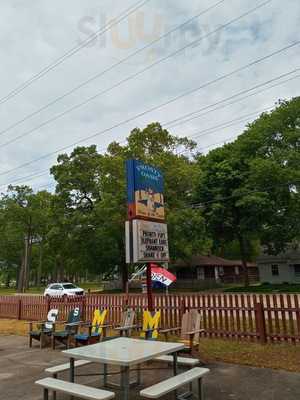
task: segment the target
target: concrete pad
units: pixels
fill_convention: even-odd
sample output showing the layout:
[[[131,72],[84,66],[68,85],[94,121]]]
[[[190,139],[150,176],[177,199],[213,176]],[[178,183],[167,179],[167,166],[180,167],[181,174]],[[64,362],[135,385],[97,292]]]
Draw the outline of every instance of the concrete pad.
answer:
[[[300,374],[294,373],[227,364],[218,363],[206,366],[212,370],[205,378],[204,383],[205,400],[293,400],[300,399]],[[59,349],[54,351],[49,348],[40,350],[37,342],[32,349],[29,348],[27,338],[14,336],[0,336],[0,400],[42,400],[42,390],[33,383],[43,377],[47,376],[44,372],[45,368],[66,362],[66,358]],[[149,386],[171,376],[172,372],[165,364],[152,363],[143,365],[143,368],[151,368],[142,372],[143,387]],[[101,377],[89,377],[77,377],[76,382],[97,387],[101,386]],[[92,364],[79,369],[77,373],[97,373],[101,371],[101,365]],[[139,399],[137,388],[133,388],[130,395],[130,399],[135,400]],[[60,374],[60,378],[68,380],[68,373]],[[118,375],[114,375],[109,378],[114,381],[118,380]],[[109,369],[113,373],[119,372],[117,367]],[[68,399],[68,397],[58,396],[58,400]],[[165,399],[174,399],[172,395],[163,397]],[[118,393],[116,399],[120,398]]]

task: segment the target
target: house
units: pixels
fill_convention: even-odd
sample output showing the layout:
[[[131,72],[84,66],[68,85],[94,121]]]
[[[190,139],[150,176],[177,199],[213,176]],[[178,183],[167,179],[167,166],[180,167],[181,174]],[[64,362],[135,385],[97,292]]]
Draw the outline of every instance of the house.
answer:
[[[300,248],[296,249],[291,249],[287,251],[276,256],[269,255],[263,254],[257,258],[257,263],[261,282],[266,282],[274,284],[291,283],[300,283]]]
[[[205,288],[214,287],[218,284],[227,283],[242,283],[244,278],[243,269],[241,260],[229,260],[219,257],[211,255],[210,256],[196,255],[187,260],[180,260],[174,263],[170,269],[176,274],[177,280],[176,286],[179,288]],[[259,281],[258,270],[256,263],[247,263],[248,269],[248,273],[250,282],[255,282]]]

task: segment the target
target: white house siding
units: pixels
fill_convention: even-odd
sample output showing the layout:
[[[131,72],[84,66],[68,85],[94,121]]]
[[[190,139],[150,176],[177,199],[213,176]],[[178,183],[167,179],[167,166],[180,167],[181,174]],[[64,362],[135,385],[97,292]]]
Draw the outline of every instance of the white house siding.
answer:
[[[266,282],[276,284],[280,284],[285,282],[292,283],[290,282],[295,282],[295,278],[293,273],[292,275],[293,269],[293,268],[287,264],[283,263],[279,264],[271,263],[273,264],[263,264],[259,265],[260,281],[262,282]],[[278,269],[279,275],[272,275],[272,265],[278,265]]]
[[[275,256],[263,254],[257,258],[257,264],[259,269],[260,277],[260,282],[278,283],[282,283],[286,282],[291,283],[300,283],[300,249],[293,249]],[[277,276],[272,274],[272,265],[278,265],[279,276]],[[297,270],[297,274],[295,270],[295,265],[298,265]]]

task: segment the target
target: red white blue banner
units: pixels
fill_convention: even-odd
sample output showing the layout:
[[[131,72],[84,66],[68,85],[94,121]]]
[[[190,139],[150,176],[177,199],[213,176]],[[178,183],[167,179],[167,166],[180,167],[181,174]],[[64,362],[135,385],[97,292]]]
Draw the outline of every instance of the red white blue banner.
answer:
[[[176,281],[176,276],[164,268],[159,266],[155,264],[151,264],[151,278],[152,282],[157,282],[163,285],[168,287],[173,283]]]

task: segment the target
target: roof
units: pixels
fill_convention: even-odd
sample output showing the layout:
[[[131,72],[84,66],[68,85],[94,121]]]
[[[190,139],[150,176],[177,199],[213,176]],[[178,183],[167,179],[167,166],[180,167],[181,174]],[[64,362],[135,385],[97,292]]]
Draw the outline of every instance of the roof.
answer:
[[[297,263],[295,264],[300,263],[300,250],[299,250],[290,249],[285,252],[280,253],[277,255],[270,255],[262,253],[257,259],[257,263],[258,265],[274,263],[274,264],[279,263],[290,264]]]
[[[189,260],[178,260],[172,264],[176,267],[185,267],[208,266],[213,267],[217,266],[228,267],[242,266],[242,261],[240,260],[230,260],[226,259],[216,256],[212,255],[208,256],[198,255],[194,255],[196,256],[192,256]],[[247,265],[249,267],[256,267],[256,265],[257,264],[248,262]]]

